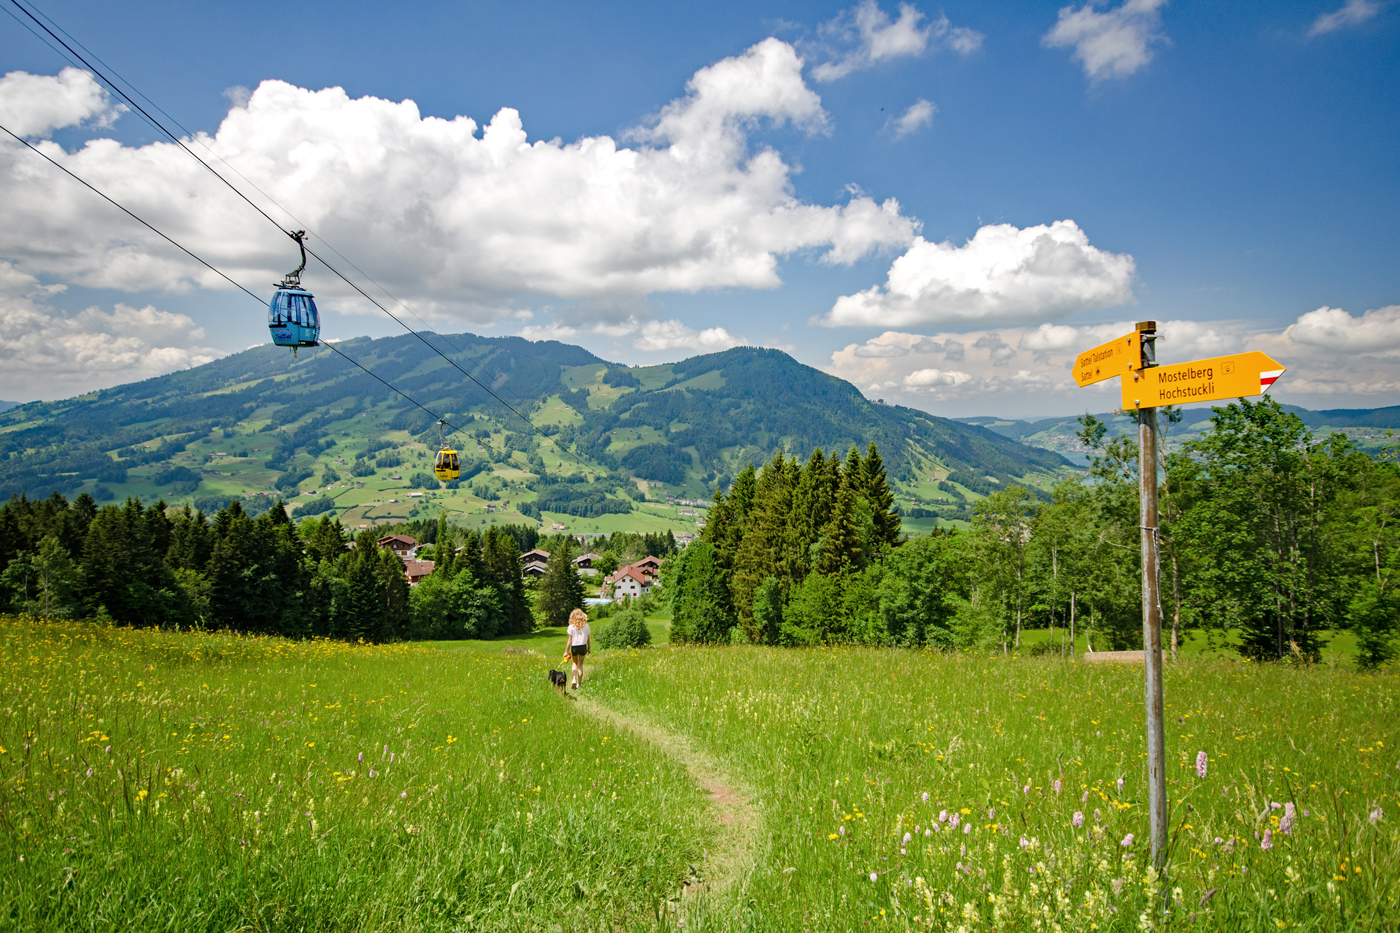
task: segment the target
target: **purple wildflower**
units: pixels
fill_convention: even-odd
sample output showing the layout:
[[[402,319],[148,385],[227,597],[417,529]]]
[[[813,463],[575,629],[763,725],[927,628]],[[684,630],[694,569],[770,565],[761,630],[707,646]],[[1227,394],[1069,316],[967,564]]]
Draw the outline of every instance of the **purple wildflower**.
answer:
[[[1076,828],[1080,828],[1083,824],[1084,814],[1080,811],[1075,811],[1072,820],[1072,825]]]
[[[995,812],[996,812],[994,808],[988,810],[988,819],[991,820],[995,818]]]
[[[1382,808],[1378,807],[1370,813],[1369,818],[1370,823],[1374,824],[1384,819],[1384,812]]]
[[[1223,843],[1223,839],[1220,837],[1215,837],[1213,841],[1215,845],[1219,845]]]
[[[923,792],[922,797],[922,802],[927,803],[929,799],[929,792]]]
[[[906,832],[903,837],[902,845],[907,846],[912,838],[910,833]]]
[[[363,754],[361,751],[358,755],[358,761],[363,764],[364,758]]]
[[[956,829],[962,819],[958,813],[955,812],[950,815],[948,822],[951,828]]]
[[[1196,761],[1196,772],[1199,779],[1203,779],[1207,776],[1208,762],[1208,757],[1206,752],[1203,750],[1198,753]]]
[[[405,792],[401,792],[400,798],[402,799],[406,799],[407,795],[406,790]]]
[[[1117,786],[1117,790],[1120,795],[1122,794],[1124,786],[1124,779],[1120,777],[1116,782]]]
[[[878,874],[876,872],[872,871],[869,876],[871,883],[877,882],[878,878]]]
[[[1265,851],[1269,851],[1273,846],[1271,829],[1265,829],[1260,845],[1261,850]]]
[[[1026,784],[1023,789],[1023,794],[1028,795],[1031,789],[1031,784]]]
[[[1295,805],[1291,802],[1286,802],[1284,809],[1284,814],[1280,820],[1279,830],[1286,835],[1291,835],[1293,830],[1296,815],[1295,812]]]
[[[1081,803],[1086,803],[1090,793],[1086,790],[1081,798]]]
[[[383,748],[383,752],[381,758],[389,754],[388,746],[384,744]]]
[[[93,772],[92,768],[88,768],[86,774],[87,777],[91,777]]]
[[[1054,793],[1059,794],[1061,791],[1062,785],[1060,780],[1055,780],[1052,785]]]
[[[932,831],[936,832],[940,831],[940,826],[936,823],[931,827]],[[925,835],[928,836],[929,834],[929,830],[925,830]]]
[[[843,825],[841,825],[838,831],[840,836],[844,837],[846,834],[846,827]]]
[[[396,753],[390,753],[389,760],[391,764],[394,762]]]
[[[369,772],[369,776],[370,778],[374,778],[378,776],[376,772],[372,769],[370,769]]]
[[[960,852],[961,856],[965,858],[967,850],[965,844],[962,844]]]
[[[1094,817],[1096,822],[1101,822],[1101,811],[1097,807],[1094,811]]]
[[[938,818],[940,822],[944,822],[948,819],[948,815],[946,810],[941,810]]]
[[[932,828],[926,828],[924,831],[924,835],[926,838],[931,836],[936,826]]]
[[[1021,836],[1019,840],[1019,846],[1021,849],[1025,849],[1029,847],[1029,842],[1025,836]]]
[[[967,823],[963,825],[963,832],[965,835],[971,833],[972,824]]]
[[[1121,842],[1121,846],[1125,848],[1131,847],[1134,842],[1134,836],[1132,833],[1128,833]]]
[[[104,750],[104,754],[110,753],[112,745],[108,745]]]

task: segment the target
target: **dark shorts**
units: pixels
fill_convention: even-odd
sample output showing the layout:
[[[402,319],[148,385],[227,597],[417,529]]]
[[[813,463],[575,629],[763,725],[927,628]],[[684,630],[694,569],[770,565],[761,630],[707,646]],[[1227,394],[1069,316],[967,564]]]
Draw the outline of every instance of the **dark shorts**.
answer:
[[[588,651],[588,645],[584,644],[585,645],[572,645],[570,650],[572,655],[575,657],[581,657],[587,655]]]

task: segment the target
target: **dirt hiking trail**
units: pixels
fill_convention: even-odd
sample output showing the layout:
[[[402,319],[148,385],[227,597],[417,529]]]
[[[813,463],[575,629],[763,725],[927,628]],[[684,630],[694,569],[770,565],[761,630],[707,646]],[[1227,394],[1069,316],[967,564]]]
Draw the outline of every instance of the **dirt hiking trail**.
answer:
[[[757,864],[763,844],[762,819],[751,792],[733,776],[727,773],[714,757],[701,750],[687,737],[668,730],[635,713],[622,713],[586,696],[576,695],[578,710],[601,722],[629,732],[653,745],[664,754],[680,763],[708,793],[718,831],[711,848],[706,851],[702,866],[692,866],[692,873],[680,893],[680,916],[689,920],[688,929],[702,927],[708,914],[724,912],[738,903],[743,894],[744,883]]]

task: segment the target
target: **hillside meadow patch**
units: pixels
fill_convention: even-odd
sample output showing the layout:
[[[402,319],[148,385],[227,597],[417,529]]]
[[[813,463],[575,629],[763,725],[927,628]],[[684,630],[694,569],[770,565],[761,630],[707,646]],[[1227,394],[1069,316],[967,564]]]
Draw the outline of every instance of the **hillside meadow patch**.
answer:
[[[1140,667],[910,650],[657,647],[604,653],[589,660],[584,691],[612,720],[587,715],[546,683],[558,633],[501,642],[384,646],[138,630],[8,617],[0,634],[0,929],[637,930],[895,930],[1396,929],[1400,891],[1400,732],[1395,675],[1190,659],[1166,667],[1172,860],[1166,876],[1153,872],[1147,852]],[[722,808],[667,744],[707,757],[744,798],[746,839],[721,824]],[[743,857],[730,886],[710,897],[681,895],[718,860],[733,863]]]

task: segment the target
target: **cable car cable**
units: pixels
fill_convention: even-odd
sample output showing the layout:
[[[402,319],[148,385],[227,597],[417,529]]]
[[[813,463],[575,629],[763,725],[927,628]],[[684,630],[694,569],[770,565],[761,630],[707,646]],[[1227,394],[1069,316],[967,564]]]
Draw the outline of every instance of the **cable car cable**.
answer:
[[[263,300],[251,291],[131,211],[49,156],[39,149],[4,126],[0,125],[1,130],[66,174],[177,248],[223,278],[231,284],[262,304]]]
[[[265,302],[262,298],[125,207],[80,177],[1,124],[0,129],[54,166],[104,199],[228,282],[263,306]],[[463,428],[455,426],[346,354],[330,343],[321,344],[433,418],[435,422],[439,422],[451,428],[453,433],[458,433],[467,438],[471,438]],[[497,449],[503,453],[511,453],[506,447]]]
[[[19,9],[65,49],[133,107],[149,122],[283,233],[295,241],[297,237],[215,169],[201,158],[183,141],[157,120],[114,81],[75,50],[18,0],[9,1]],[[547,438],[543,431],[519,411],[385,307],[318,254],[311,250],[306,250],[319,262],[363,297],[393,319],[504,407],[528,425],[534,433]],[[567,454],[590,474],[597,472],[572,451],[554,444],[555,448]]]

